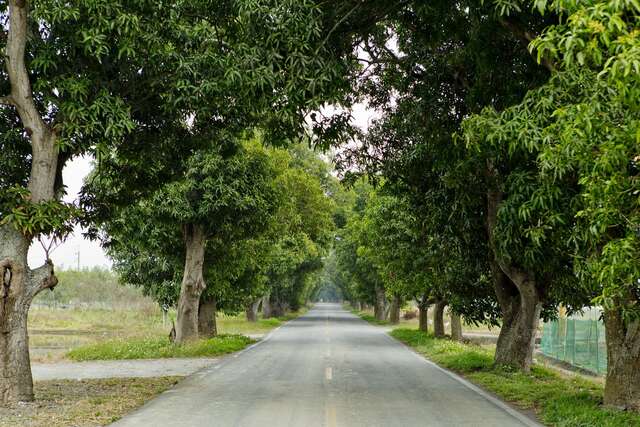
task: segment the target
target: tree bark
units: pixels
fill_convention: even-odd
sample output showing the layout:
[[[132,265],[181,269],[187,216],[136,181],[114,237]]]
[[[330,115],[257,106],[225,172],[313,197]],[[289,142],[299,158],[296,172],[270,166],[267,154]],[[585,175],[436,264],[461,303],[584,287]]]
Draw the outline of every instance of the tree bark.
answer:
[[[538,324],[542,307],[543,294],[533,273],[500,261],[496,253],[493,232],[497,223],[497,213],[503,197],[502,193],[498,191],[490,191],[487,195],[487,231],[493,254],[491,265],[495,293],[502,311],[502,325],[496,347],[495,364],[511,366],[528,372],[533,362],[533,355]]]
[[[15,229],[13,224],[0,225],[0,404],[33,400],[33,388],[28,347],[27,322],[28,311],[34,297],[44,289],[52,289],[57,283],[52,262],[48,260],[39,268],[32,270],[27,265],[27,253],[33,236],[23,235]],[[0,94],[3,104],[15,107],[31,145],[31,169],[28,184],[31,204],[55,199],[55,187],[59,158],[56,134],[44,121],[35,103],[25,57],[29,26],[28,22],[29,2],[22,0],[9,0],[8,29],[4,54],[5,64],[11,91],[7,97]]]
[[[206,287],[203,275],[203,269],[205,246],[206,241],[203,228],[197,225],[190,224],[184,226],[183,229],[186,252],[185,259],[185,264],[177,310],[176,337],[176,343],[181,344],[198,338],[198,313],[201,295]]]
[[[619,309],[605,310],[604,319],[606,330],[607,358],[608,364],[604,395],[604,401],[606,405],[628,410],[640,411],[640,320],[626,321]]]
[[[288,308],[288,307],[286,303],[279,300],[271,300],[270,305],[271,303],[271,310],[270,317],[281,317],[285,315]]]
[[[217,336],[217,327],[216,320],[217,302],[214,297],[208,298],[201,297],[198,309],[198,333],[200,338],[212,338]]]
[[[438,338],[442,338],[445,336],[444,315],[444,311],[446,304],[446,302],[442,300],[438,300],[435,304],[434,314],[434,336]]]
[[[385,291],[382,286],[376,286],[375,291],[376,297],[374,309],[374,316],[376,320],[380,321],[384,321],[386,318],[386,302]]]
[[[245,309],[246,317],[248,322],[252,322],[253,323],[257,322],[258,318],[258,312],[261,301],[262,303],[262,298],[259,298],[254,301],[248,304]]]
[[[391,324],[398,324],[400,321],[400,313],[401,301],[399,296],[394,296],[391,306],[389,316],[389,320]]]
[[[22,401],[33,401],[33,387],[28,344],[27,321],[28,311],[34,297],[44,289],[53,289],[57,283],[52,264],[49,260],[41,267],[35,270],[30,270],[27,264],[27,256],[30,240],[17,231],[11,224],[0,226],[0,404]]]
[[[270,297],[271,296],[267,295],[263,297],[262,304],[262,308],[263,318],[269,318],[273,317],[272,314],[272,307],[270,301]]]
[[[419,310],[419,330],[424,332],[428,332],[428,306],[424,306],[424,308],[421,304],[418,308]]]
[[[461,316],[452,312],[450,313],[451,321],[451,339],[455,341],[461,341],[463,340]]]
[[[535,282],[528,274],[521,272],[513,272],[511,277],[500,270],[494,273],[494,285],[502,313],[502,325],[496,346],[495,361],[496,365],[505,365],[512,366],[527,372],[533,363],[533,354],[535,347],[535,342],[542,306],[542,301]]]

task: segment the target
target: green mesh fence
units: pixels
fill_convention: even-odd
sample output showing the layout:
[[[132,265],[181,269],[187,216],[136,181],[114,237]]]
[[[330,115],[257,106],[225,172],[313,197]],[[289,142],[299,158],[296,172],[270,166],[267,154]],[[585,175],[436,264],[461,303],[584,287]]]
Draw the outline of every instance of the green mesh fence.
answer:
[[[564,318],[544,324],[541,342],[541,350],[544,355],[566,362],[578,367],[600,374],[606,373],[607,364],[606,353],[605,331],[603,322],[598,320],[599,314],[590,312],[587,316]]]

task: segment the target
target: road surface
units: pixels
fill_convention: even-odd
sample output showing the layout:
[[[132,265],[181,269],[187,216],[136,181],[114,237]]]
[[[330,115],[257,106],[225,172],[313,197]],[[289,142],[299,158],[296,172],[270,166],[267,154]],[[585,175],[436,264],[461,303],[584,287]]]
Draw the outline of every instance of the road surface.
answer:
[[[531,420],[451,374],[430,363],[387,335],[382,329],[368,324],[335,304],[319,304],[304,316],[290,322],[274,331],[258,344],[200,371],[113,425],[119,427],[156,427],[243,426],[269,427],[292,426],[301,427],[404,426],[537,426]]]

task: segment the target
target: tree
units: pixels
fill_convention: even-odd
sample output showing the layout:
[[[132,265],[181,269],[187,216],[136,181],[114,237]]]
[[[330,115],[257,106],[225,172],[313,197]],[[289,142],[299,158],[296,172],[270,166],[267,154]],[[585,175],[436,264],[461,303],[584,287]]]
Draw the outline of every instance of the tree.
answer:
[[[214,146],[208,151],[197,152],[188,159],[184,176],[161,187],[147,198],[122,210],[118,216],[102,225],[106,237],[105,243],[111,256],[118,260],[116,266],[131,272],[125,277],[134,279],[139,275],[143,281],[131,283],[156,286],[160,283],[175,283],[177,271],[182,273],[177,309],[176,342],[181,343],[198,337],[198,308],[211,311],[205,316],[211,319],[216,307],[205,304],[214,301],[215,292],[201,301],[205,287],[205,256],[207,245],[213,246],[213,251],[219,251],[236,241],[259,234],[269,225],[270,217],[279,205],[275,184],[276,172],[266,151],[255,143],[222,149]],[[164,260],[161,268],[141,271],[135,257],[128,259],[133,253],[141,250],[144,264],[151,264],[154,259]],[[223,273],[216,270],[225,267],[211,252],[208,259],[214,258],[207,267],[215,269],[209,274],[214,275]],[[109,192],[114,183],[97,179],[93,184],[99,192],[102,185]],[[154,293],[160,296],[173,296],[161,285]],[[183,267],[178,271],[175,264],[182,255]],[[155,273],[162,273],[159,278]]]
[[[72,5],[53,1],[35,2],[13,0],[0,4],[0,43],[3,50],[3,66],[0,72],[0,116],[3,133],[1,169],[3,173],[0,207],[0,275],[3,279],[3,302],[0,314],[0,403],[33,399],[33,393],[26,326],[27,312],[34,297],[44,289],[52,289],[57,283],[51,262],[47,260],[43,266],[32,270],[27,264],[27,252],[31,242],[41,236],[50,234],[59,238],[69,231],[77,212],[74,207],[59,201],[64,190],[60,173],[68,159],[119,139],[134,127],[122,95],[129,83],[137,80],[136,74],[146,57],[144,51],[158,46],[143,36],[158,29],[157,21],[149,19],[150,11],[155,10],[155,4],[134,4],[96,0],[76,2]],[[122,84],[105,85],[118,73]]]
[[[314,3],[282,0],[211,2],[116,2],[100,0],[82,0],[72,4],[56,1],[29,2],[17,0],[0,4],[1,29],[0,40],[4,52],[0,83],[1,129],[10,129],[3,141],[2,171],[12,175],[3,179],[0,266],[11,303],[5,304],[0,320],[3,331],[0,352],[3,360],[0,393],[3,402],[33,399],[26,334],[26,313],[35,294],[56,284],[51,262],[32,272],[26,264],[26,251],[33,239],[45,234],[63,235],[79,214],[73,207],[59,202],[63,189],[61,171],[66,161],[76,155],[95,152],[109,157],[116,147],[121,158],[128,156],[129,166],[136,166],[151,153],[165,153],[156,141],[181,141],[179,132],[187,117],[195,117],[196,126],[210,131],[203,140],[210,140],[220,127],[246,130],[249,123],[262,122],[269,133],[282,138],[302,133],[305,112],[318,106],[344,88],[335,83],[348,67],[328,54],[323,13]],[[132,178],[142,185],[144,179]],[[134,171],[124,168],[123,175]],[[127,193],[122,200],[132,200]]]
[[[465,161],[467,155],[463,146],[455,144],[452,135],[459,131],[463,119],[490,105],[498,112],[519,102],[528,90],[544,83],[552,66],[545,60],[541,67],[526,48],[531,38],[557,19],[553,13],[542,17],[524,7],[516,8],[506,7],[504,2],[461,1],[452,7],[451,2],[438,2],[427,5],[417,2],[411,2],[378,23],[378,29],[364,38],[361,59],[367,66],[367,75],[373,78],[363,80],[359,87],[372,106],[381,110],[383,116],[372,126],[359,150],[347,150],[341,159],[348,165],[355,162],[371,174],[384,176],[387,182],[400,185],[411,200],[430,199],[439,201],[420,212],[443,210],[437,217],[442,225],[451,222],[446,215],[452,212],[460,216],[453,223],[462,227],[473,239],[488,242],[486,188],[476,185],[473,179],[484,176],[481,169],[473,169]],[[518,339],[520,334],[510,332],[510,322],[505,322],[501,331],[502,338],[496,352],[496,362],[525,367],[534,341]],[[504,278],[501,268],[492,268],[492,279],[497,296],[513,296],[518,290]],[[495,256],[491,250],[473,253],[485,258],[483,263],[489,266]],[[511,308],[508,297],[502,305],[504,319],[509,317]],[[525,336],[532,337],[535,329],[531,321]],[[527,348],[521,352],[509,352],[507,348]],[[468,257],[470,252],[465,248],[463,257]],[[395,44],[395,49],[389,49],[389,43]]]
[[[338,283],[349,283],[352,288],[345,293],[355,296],[364,303],[373,305],[375,318],[380,321],[385,320],[387,315],[387,301],[383,278],[375,262],[375,258],[368,243],[365,226],[363,220],[369,200],[373,194],[373,189],[367,181],[362,180],[353,187],[356,194],[355,203],[348,217],[346,225],[340,232],[337,238],[336,252],[338,267],[343,277],[337,280]]]
[[[605,404],[640,410],[640,389],[638,385],[638,355],[640,351],[637,268],[637,174],[636,163],[638,123],[639,68],[637,30],[640,19],[640,7],[634,2],[598,1],[579,3],[561,1],[552,3],[538,2],[540,10],[547,13],[559,13],[565,17],[559,24],[548,28],[532,45],[540,57],[552,60],[557,68],[548,82],[538,90],[530,93],[522,103],[501,114],[490,111],[470,120],[467,134],[482,136],[483,140],[508,146],[509,154],[523,153],[530,158],[528,173],[514,172],[513,177],[520,185],[508,187],[511,194],[498,212],[496,229],[500,236],[495,240],[508,245],[511,258],[521,265],[537,259],[548,268],[563,268],[572,280],[554,280],[545,286],[545,293],[563,293],[577,308],[592,303],[600,304],[604,310],[609,365],[605,390]],[[538,278],[544,270],[536,268]]]
[[[496,307],[489,283],[486,264],[482,263],[482,257],[475,257],[472,251],[483,247],[464,240],[464,228],[455,224],[449,215],[449,226],[442,224],[444,219],[437,214],[441,213],[432,206],[443,202],[432,199],[425,200],[428,210],[422,211],[404,194],[395,195],[397,187],[386,183],[370,195],[360,221],[359,256],[368,256],[378,272],[388,295],[399,300],[415,299],[420,311],[420,329],[427,330],[426,315],[429,305],[436,305],[436,333],[444,336],[443,310],[449,304],[457,314],[464,314],[470,322],[495,322]],[[435,197],[433,193],[426,197]]]
[[[297,309],[309,296],[309,275],[322,269],[322,259],[332,241],[334,221],[335,202],[323,188],[323,181],[330,183],[327,164],[308,151],[299,146],[294,146],[290,163],[285,171],[279,178],[277,184],[285,196],[284,201],[276,215],[273,228],[270,234],[273,244],[266,263],[267,267],[269,316],[281,316],[288,309]]]

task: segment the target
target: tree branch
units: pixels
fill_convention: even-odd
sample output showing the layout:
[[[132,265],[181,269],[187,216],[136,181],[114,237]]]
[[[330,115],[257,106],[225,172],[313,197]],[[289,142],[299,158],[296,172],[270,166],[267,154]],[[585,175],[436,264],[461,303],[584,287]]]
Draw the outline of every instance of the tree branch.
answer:
[[[48,289],[53,290],[58,283],[58,281],[54,273],[54,267],[51,260],[47,260],[44,265],[36,269],[31,270],[28,285],[31,296],[34,297],[43,290]]]
[[[10,95],[8,96],[0,97],[0,105],[13,106],[14,104],[14,102],[11,96]]]
[[[28,134],[37,133],[42,137],[49,131],[36,106],[33,97],[31,84],[25,62],[25,56],[28,26],[28,6],[24,0],[11,0],[9,4],[9,29],[6,47],[6,66],[11,86],[11,98],[26,129]]]
[[[500,19],[499,21],[501,25],[513,34],[528,46],[537,36],[536,34],[532,34],[527,30],[523,28],[515,22],[504,19]],[[540,60],[540,65],[544,66],[548,71],[552,72],[556,70],[555,64],[548,58],[542,57]]]

